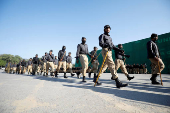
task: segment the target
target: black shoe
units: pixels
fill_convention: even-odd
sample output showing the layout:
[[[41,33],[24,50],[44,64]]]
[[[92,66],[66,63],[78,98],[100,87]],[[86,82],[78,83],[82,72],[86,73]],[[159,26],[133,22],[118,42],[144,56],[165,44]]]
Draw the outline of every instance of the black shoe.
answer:
[[[157,74],[153,74],[151,78],[149,79],[153,82],[151,83],[154,84],[160,85],[160,83],[156,80],[158,79],[156,79],[158,75]]]
[[[94,74],[94,77],[93,82],[95,83],[96,82],[98,84],[96,85],[100,85],[103,84],[99,82],[99,78],[97,82],[96,81],[98,76],[99,75]]]
[[[65,72],[64,74],[64,78],[68,78]]]
[[[134,75],[133,77],[130,77],[128,74],[127,77],[129,81],[131,81],[129,80],[134,79]]]
[[[117,88],[124,87],[128,86],[128,84],[125,84],[121,83],[119,79],[117,78],[115,79],[116,85]]]
[[[45,76],[45,73],[42,75]]]
[[[80,78],[80,72],[75,73],[77,74],[77,78]]]
[[[85,77],[84,75],[83,78],[82,82],[86,82]]]
[[[89,72],[89,78],[91,78],[91,72]]]
[[[71,77],[72,77],[76,74],[71,73]]]
[[[56,71],[55,76],[57,79],[58,77],[58,73]]]

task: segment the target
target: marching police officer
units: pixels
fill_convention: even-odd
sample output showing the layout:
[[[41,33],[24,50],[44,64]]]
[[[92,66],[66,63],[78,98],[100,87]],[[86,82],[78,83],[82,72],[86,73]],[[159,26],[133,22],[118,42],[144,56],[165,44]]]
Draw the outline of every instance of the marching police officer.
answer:
[[[12,66],[13,70],[12,68],[13,71],[13,75],[14,74],[16,73],[16,69],[17,65],[15,61],[14,64]]]
[[[72,77],[76,74],[73,74],[72,67],[72,61],[71,52],[69,52],[67,58],[66,56],[67,61],[66,59],[67,63],[67,67],[69,70]]]
[[[33,65],[33,71],[32,75],[38,74],[37,73],[37,72],[39,64],[40,60],[39,62],[38,54],[36,54],[36,55],[33,59],[32,61]]]
[[[156,79],[159,74],[161,74],[158,72],[160,71],[161,72],[164,68],[165,67],[163,61],[162,61],[158,46],[157,46],[156,42],[158,39],[158,35],[154,33],[151,35],[151,40],[147,42],[147,56],[150,61],[151,61],[152,65],[152,77],[150,79],[153,85],[154,84],[161,84],[156,80],[158,79]],[[160,66],[160,70],[159,70],[159,66]]]
[[[28,75],[31,74],[32,74],[32,58],[30,58],[27,63]]]
[[[54,54],[52,54],[53,50],[50,50],[48,55],[47,58],[46,71],[46,75],[47,73],[46,77],[47,75],[48,77],[48,73],[49,67],[51,67],[51,75],[54,76],[54,62],[53,64],[54,58]]]
[[[103,59],[106,57],[106,60],[105,62],[102,70],[101,73],[103,73],[107,68],[108,67],[112,75],[111,79],[114,80],[115,80],[117,88],[124,87],[125,87],[129,84],[125,84],[121,83],[115,70],[115,65],[113,61],[112,54],[112,49],[119,51],[122,53],[124,52],[124,51],[114,46],[113,41],[112,43],[112,39],[109,34],[109,33],[111,29],[112,28],[108,25],[105,25],[104,28],[104,33],[99,36],[99,44],[102,48],[102,53]],[[94,82],[95,82],[97,78],[94,78]],[[106,55],[106,53],[108,53],[107,56],[107,58]]]
[[[61,49],[58,53],[58,60],[59,60],[57,72],[55,76],[57,77],[58,74],[62,65],[63,68],[64,76],[64,78],[68,78],[66,74],[66,59],[67,61],[66,56],[66,46],[64,46],[63,45],[62,50]]]
[[[21,63],[21,74],[24,74],[25,73],[26,63],[25,59],[23,59],[23,61]]]
[[[90,55],[92,54],[89,54],[88,49],[88,45],[84,43],[86,43],[86,38],[84,37],[82,37],[82,43],[78,44],[77,48],[76,59],[77,64],[78,63],[80,59],[80,62],[82,66],[82,67],[81,71],[83,75],[83,79],[82,82],[86,82],[85,78],[86,74],[86,70],[88,69],[88,59],[87,55],[88,55],[92,58],[94,57]],[[80,72],[77,72],[77,75],[79,79]]]
[[[96,47],[94,47],[94,50],[89,53],[94,56],[93,57],[93,58],[91,62],[92,66],[92,69],[90,69],[89,76],[89,78],[91,78],[91,74],[93,71],[95,78],[97,75],[96,74],[97,72],[99,63],[97,57],[97,52],[98,48]]]
[[[147,74],[147,67],[146,63],[143,64],[144,74]]]
[[[46,69],[47,57],[48,56],[46,51],[44,57],[43,55],[41,59],[43,62],[43,72],[44,72],[43,76],[47,75],[46,74]]]
[[[17,72],[15,73],[20,74],[21,74],[21,65],[22,61],[20,61],[17,65]]]
[[[128,58],[131,56],[129,55],[124,54],[124,51],[123,53],[118,50],[115,50],[115,59],[116,57],[115,62],[115,70],[117,74],[117,70],[119,69],[119,66],[121,70],[126,76],[129,81],[135,77],[130,77],[124,64],[123,58],[124,60],[123,56],[124,56]],[[123,48],[122,44],[118,44],[118,48],[121,50]]]

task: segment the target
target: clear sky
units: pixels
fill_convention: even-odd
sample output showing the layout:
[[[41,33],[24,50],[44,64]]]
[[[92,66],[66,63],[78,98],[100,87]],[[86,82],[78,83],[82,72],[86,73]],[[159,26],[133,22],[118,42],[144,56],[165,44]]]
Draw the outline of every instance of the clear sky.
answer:
[[[142,39],[150,37],[151,33],[163,34],[169,32],[170,32],[170,0],[0,0],[0,44],[1,46],[0,50],[0,54],[8,54],[19,55],[22,57],[27,59],[36,55],[34,54],[39,54],[39,57],[43,55],[47,52],[52,49],[54,54],[57,55],[59,50],[65,45],[67,53],[71,51],[74,58],[76,55],[77,44],[81,43],[81,38],[82,36],[87,38],[87,42],[90,52],[96,45],[100,50],[98,39],[99,35],[103,34],[103,29],[104,25],[108,24],[112,27],[110,34],[113,40],[113,43],[116,45],[120,43],[125,43]]]

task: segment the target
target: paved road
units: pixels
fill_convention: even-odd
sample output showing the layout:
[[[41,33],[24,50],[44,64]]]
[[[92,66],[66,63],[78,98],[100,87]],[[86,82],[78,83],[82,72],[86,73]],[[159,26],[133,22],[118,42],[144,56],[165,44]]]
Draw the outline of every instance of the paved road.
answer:
[[[163,78],[164,86],[159,86],[151,85],[149,79],[151,75],[134,75],[135,79],[129,82],[123,74],[119,74],[119,78],[124,82],[129,83],[129,87],[118,89],[115,86],[115,82],[110,80],[110,74],[103,74],[101,77],[102,86],[93,87],[94,83],[93,85],[92,79],[87,79],[87,83],[82,83],[80,78],[79,80],[75,77],[70,77],[70,73],[68,79],[64,79],[62,74],[60,74],[58,80],[57,78],[38,76],[23,75],[7,74],[0,70],[0,113],[9,113],[13,112],[20,113],[18,112],[29,113],[48,113],[52,112],[56,113],[60,112],[61,113],[134,113],[151,113],[155,112],[160,113],[170,113],[170,75],[162,74]]]

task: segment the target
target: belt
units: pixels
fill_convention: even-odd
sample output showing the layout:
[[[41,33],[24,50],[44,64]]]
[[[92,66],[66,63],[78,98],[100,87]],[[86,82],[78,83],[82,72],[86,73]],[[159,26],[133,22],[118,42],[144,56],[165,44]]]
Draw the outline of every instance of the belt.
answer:
[[[81,55],[87,55],[84,53],[82,54],[78,54]]]

